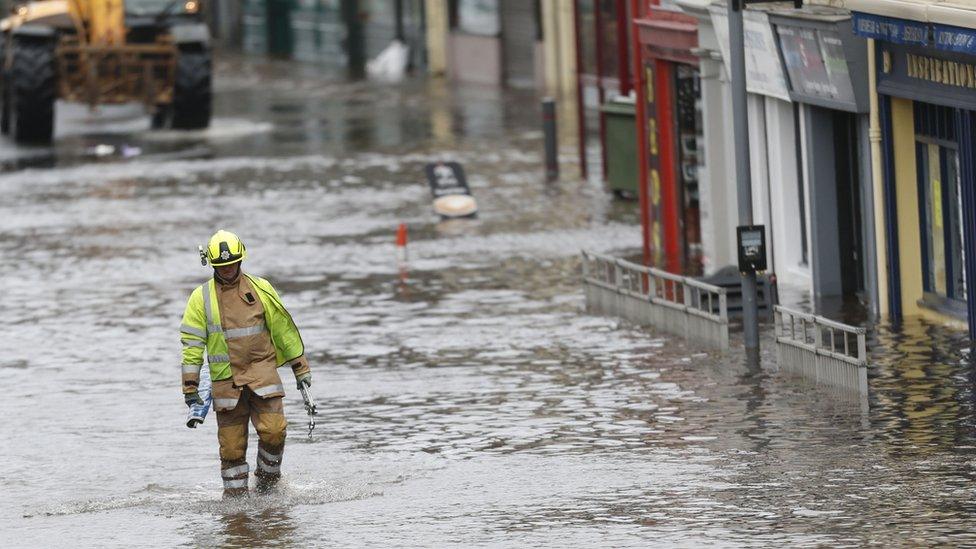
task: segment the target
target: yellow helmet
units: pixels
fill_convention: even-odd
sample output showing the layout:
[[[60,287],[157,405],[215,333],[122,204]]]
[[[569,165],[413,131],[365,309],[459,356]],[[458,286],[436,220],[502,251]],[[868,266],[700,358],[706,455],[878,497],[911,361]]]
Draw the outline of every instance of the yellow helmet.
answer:
[[[229,265],[243,261],[247,256],[246,248],[242,241],[234,234],[228,231],[223,230],[219,230],[209,240],[205,253],[206,258],[212,266],[224,266]]]

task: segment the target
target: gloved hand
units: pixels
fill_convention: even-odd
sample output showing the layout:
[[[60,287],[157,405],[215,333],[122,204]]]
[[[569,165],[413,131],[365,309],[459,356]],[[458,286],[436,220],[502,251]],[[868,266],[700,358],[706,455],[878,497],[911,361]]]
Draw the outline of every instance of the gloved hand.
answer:
[[[194,405],[201,405],[201,406],[205,404],[204,400],[201,398],[198,392],[194,391],[194,392],[184,394],[186,406],[190,407]]]
[[[311,372],[307,372],[302,374],[296,374],[296,378],[297,386],[298,390],[300,390],[304,387],[310,387],[311,383]]]

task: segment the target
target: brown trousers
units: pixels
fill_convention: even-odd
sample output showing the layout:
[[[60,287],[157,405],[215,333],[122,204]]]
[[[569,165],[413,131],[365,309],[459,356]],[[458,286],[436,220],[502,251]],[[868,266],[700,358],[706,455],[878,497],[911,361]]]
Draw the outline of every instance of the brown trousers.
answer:
[[[248,420],[255,426],[259,439],[257,466],[255,471],[259,488],[272,486],[279,478],[287,424],[284,414],[282,397],[261,398],[245,386],[235,409],[217,412],[218,438],[220,448],[221,468],[225,495],[241,495],[247,492],[248,470],[246,455],[248,439]]]

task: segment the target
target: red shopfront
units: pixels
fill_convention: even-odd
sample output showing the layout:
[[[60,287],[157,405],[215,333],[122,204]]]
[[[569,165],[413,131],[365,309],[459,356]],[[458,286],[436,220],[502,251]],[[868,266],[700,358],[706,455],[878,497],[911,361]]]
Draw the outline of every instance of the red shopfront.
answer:
[[[645,180],[646,205],[642,210],[642,223],[644,230],[645,261],[671,272],[695,275],[702,274],[702,254],[699,201],[699,167],[703,162],[701,104],[698,59],[692,52],[697,46],[697,19],[682,13],[660,8],[648,0],[643,15],[635,19],[641,70],[637,101],[642,102],[644,122],[638,121],[638,131],[645,133],[638,141],[646,145],[641,171]]]

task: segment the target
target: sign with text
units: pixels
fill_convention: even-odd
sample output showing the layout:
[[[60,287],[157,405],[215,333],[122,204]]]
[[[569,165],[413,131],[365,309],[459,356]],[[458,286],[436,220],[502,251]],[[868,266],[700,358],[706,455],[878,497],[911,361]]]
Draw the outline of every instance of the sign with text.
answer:
[[[447,195],[470,194],[463,168],[459,163],[455,162],[438,162],[425,165],[425,171],[430,189],[434,198],[438,198]]]
[[[851,104],[855,104],[855,97],[842,40],[838,33],[830,30],[778,25],[776,28],[793,91],[799,94]]]
[[[751,93],[774,97],[786,101],[791,100],[786,80],[777,50],[776,43],[767,15],[761,12],[748,10],[743,13],[747,90]],[[729,70],[729,49],[728,20],[725,6],[712,6],[709,11],[722,53],[726,70]]]
[[[935,44],[936,47],[943,50],[969,54],[976,54],[976,30],[937,24],[933,25]]]
[[[905,20],[853,11],[852,18],[854,34],[861,37],[900,44],[928,45],[928,29],[926,24],[922,22]]]
[[[976,62],[971,56],[924,47],[892,44],[878,44],[878,89],[880,93],[931,103],[973,110],[975,104],[974,97],[976,93]]]

